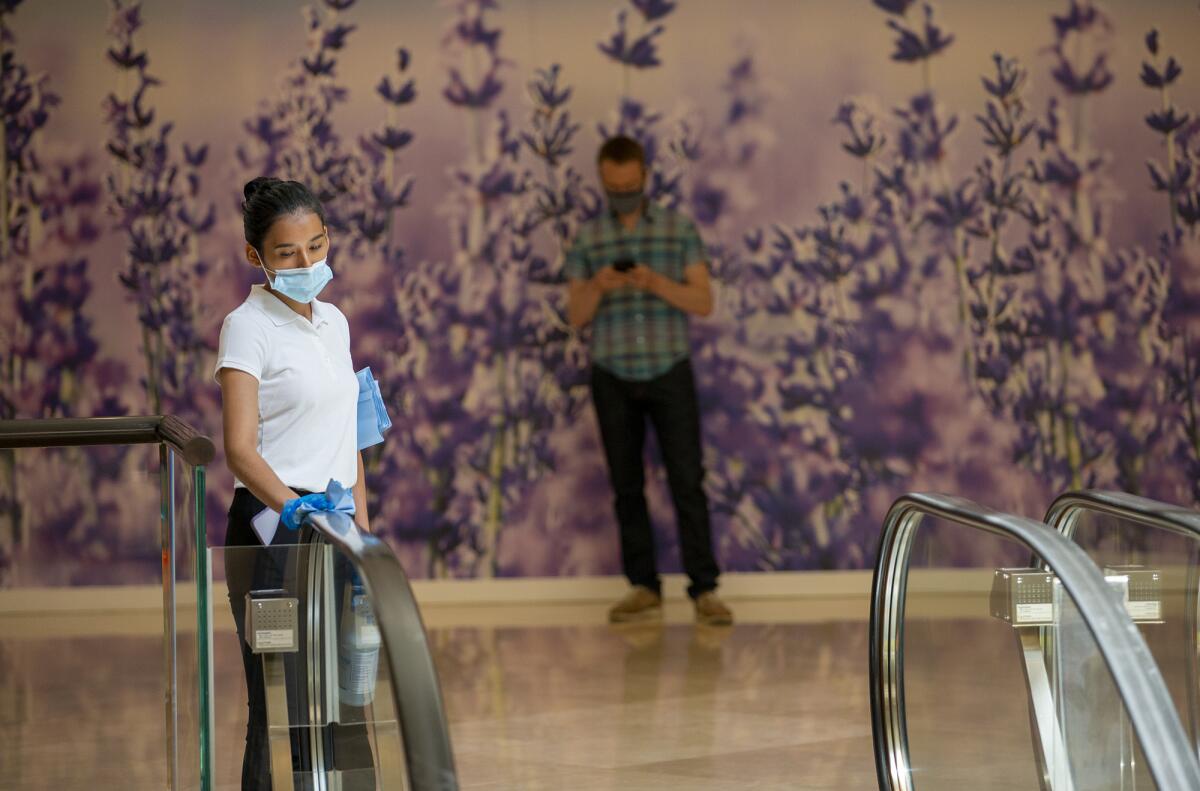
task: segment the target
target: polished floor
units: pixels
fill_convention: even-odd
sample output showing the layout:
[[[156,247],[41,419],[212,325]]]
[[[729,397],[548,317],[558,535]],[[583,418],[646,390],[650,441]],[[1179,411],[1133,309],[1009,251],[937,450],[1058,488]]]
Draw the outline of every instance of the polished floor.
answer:
[[[559,789],[640,791],[644,789],[875,789],[867,696],[865,601],[832,601],[806,612],[779,604],[741,607],[742,623],[730,629],[695,628],[681,605],[668,611],[667,625],[615,628],[604,625],[602,606],[433,610],[426,615],[444,689],[463,789]],[[8,616],[0,619],[0,789],[30,791],[164,788],[161,619],[145,616]],[[245,710],[235,636],[223,622],[217,636],[217,780],[221,789],[237,789]]]
[[[683,603],[670,606],[666,625],[616,628],[604,625],[602,605],[453,607],[430,608],[425,612],[443,685],[463,790],[469,791],[565,789],[588,791],[837,789],[855,791],[876,789],[868,699],[866,598],[737,603],[738,625],[727,629],[695,628]],[[139,616],[0,616],[0,790],[148,789],[165,788],[161,620],[149,613]],[[912,600],[907,677],[911,754],[921,790],[1036,788],[1024,688],[1011,628],[985,615],[986,600],[976,597],[949,609],[941,601],[923,617],[919,598]],[[219,619],[216,646],[216,778],[220,789],[238,789],[245,707],[237,640],[226,617]]]

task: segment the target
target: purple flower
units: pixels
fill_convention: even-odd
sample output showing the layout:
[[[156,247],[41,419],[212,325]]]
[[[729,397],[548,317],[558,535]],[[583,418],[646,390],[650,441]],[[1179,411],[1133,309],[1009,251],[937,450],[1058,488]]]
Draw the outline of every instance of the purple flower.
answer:
[[[887,13],[901,16],[905,16],[908,10],[916,0],[872,0],[874,5]]]
[[[993,58],[996,73],[994,78],[990,79],[986,76],[982,78],[983,86],[987,92],[1002,103],[1006,104],[1018,96],[1026,81],[1027,71],[1019,67],[1018,60],[1005,58],[999,53],[994,53]]]
[[[618,30],[612,34],[609,40],[598,45],[600,51],[619,63],[639,69],[653,68],[661,65],[658,55],[655,39],[665,31],[665,27],[660,24],[630,42],[627,36],[627,15],[624,10],[617,13]]]
[[[916,62],[929,59],[946,49],[954,40],[954,36],[945,34],[933,22],[933,12],[932,5],[924,4],[925,20],[924,29],[919,33],[895,19],[888,19],[887,24],[897,34],[896,47],[891,59],[901,62]]]
[[[988,101],[986,116],[975,116],[985,131],[984,144],[996,149],[1002,157],[1008,156],[1026,140],[1036,126],[1035,121],[1019,122],[1019,113],[1015,113],[1005,106]]]
[[[109,34],[120,41],[127,41],[142,25],[140,1],[127,6],[123,0],[111,0],[111,12],[108,30]]]
[[[944,122],[939,114],[939,109],[931,94],[923,93],[913,97],[907,109],[896,109],[896,114],[905,122],[900,134],[899,145],[900,153],[906,161],[918,164],[935,164],[945,157],[945,141],[957,126],[957,118],[952,116]]]
[[[677,7],[677,0],[631,0],[632,5],[639,11],[647,22],[654,22],[669,15]]]
[[[1181,220],[1192,229],[1200,223],[1200,191],[1195,192],[1185,194],[1179,201],[1177,205]]]
[[[184,158],[188,165],[194,168],[200,167],[205,163],[208,153],[208,144],[198,146],[194,148],[185,143],[183,146]]]
[[[548,69],[535,71],[535,77],[527,85],[529,92],[535,103],[541,107],[543,112],[551,112],[563,106],[570,98],[573,89],[568,87],[558,88],[558,82],[561,70],[559,64],[554,64]]]
[[[1152,181],[1153,190],[1174,194],[1187,189],[1192,177],[1192,165],[1186,160],[1182,159],[1175,162],[1175,167],[1171,174],[1164,173],[1157,163],[1153,161],[1146,162]]]
[[[449,73],[449,84],[443,91],[444,98],[455,106],[478,109],[489,107],[492,103],[501,93],[503,89],[503,84],[498,77],[498,64],[493,64],[492,68],[485,74],[478,85],[473,87],[466,83],[460,71],[456,68],[450,68]]]
[[[1097,27],[1107,30],[1111,28],[1111,24],[1106,16],[1088,0],[1070,0],[1070,6],[1067,14],[1062,16],[1052,15],[1052,20],[1055,30],[1056,37],[1060,42],[1072,33],[1086,33]]]
[[[850,140],[842,143],[842,148],[856,158],[866,159],[879,152],[886,142],[886,136],[876,131],[877,119],[868,111],[854,101],[845,101],[840,106],[831,123],[845,127],[850,135]]]
[[[481,16],[472,19],[460,21],[455,29],[455,33],[460,41],[469,45],[478,45],[482,46],[490,51],[494,51],[498,49],[501,32],[498,28],[489,28],[485,25]]]
[[[1085,95],[1102,91],[1112,83],[1114,76],[1107,66],[1107,53],[1101,53],[1095,57],[1090,67],[1086,72],[1080,73],[1071,61],[1060,55],[1059,64],[1052,72],[1054,79],[1069,93],[1073,95]]]
[[[1153,112],[1146,116],[1145,120],[1148,126],[1164,135],[1171,134],[1187,124],[1190,118],[1188,114],[1176,115],[1174,107],[1169,107],[1165,110]]]
[[[1149,88],[1162,89],[1168,87],[1182,74],[1182,69],[1174,58],[1170,56],[1164,69],[1160,71],[1149,63],[1143,62],[1140,77],[1143,83]]]
[[[147,54],[143,51],[135,52],[131,45],[126,44],[119,50],[111,48],[107,50],[107,54],[110,61],[123,70],[140,70],[145,68],[147,64]]]
[[[396,88],[392,86],[390,78],[385,75],[376,88],[376,92],[388,103],[398,107],[412,102],[416,98],[415,81],[411,79]]]
[[[385,126],[382,132],[373,133],[370,138],[381,147],[390,151],[396,151],[408,145],[413,140],[413,135],[409,130],[404,130],[389,126]]]
[[[305,70],[313,77],[328,76],[333,76],[336,68],[336,59],[326,56],[324,50],[319,50],[314,57],[306,57],[301,60]]]
[[[358,27],[355,25],[338,24],[325,30],[322,35],[320,44],[321,48],[335,51],[340,50],[344,47],[347,37]]]

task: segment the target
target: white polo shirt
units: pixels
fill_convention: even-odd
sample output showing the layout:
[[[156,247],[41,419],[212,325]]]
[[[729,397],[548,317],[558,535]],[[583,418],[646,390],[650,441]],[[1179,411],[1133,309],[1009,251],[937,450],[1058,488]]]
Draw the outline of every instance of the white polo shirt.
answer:
[[[311,323],[260,285],[253,286],[247,300],[227,316],[222,327],[214,378],[223,367],[247,372],[259,381],[257,450],[286,486],[317,492],[324,491],[331,478],[349,488],[357,482],[357,409],[358,385],[351,358],[349,325],[344,315],[332,304],[313,300]]]

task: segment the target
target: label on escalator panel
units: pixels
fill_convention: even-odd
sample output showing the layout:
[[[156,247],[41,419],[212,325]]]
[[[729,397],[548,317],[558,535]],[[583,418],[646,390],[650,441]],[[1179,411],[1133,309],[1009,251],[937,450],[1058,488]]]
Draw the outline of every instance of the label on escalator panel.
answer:
[[[1041,603],[1019,604],[1016,604],[1016,617],[1013,622],[1017,624],[1044,623],[1053,622],[1053,603]]]
[[[263,649],[272,649],[289,648],[295,646],[295,633],[289,629],[264,629],[255,631],[255,643],[258,648]]]
[[[1131,618],[1136,621],[1158,621],[1162,620],[1162,611],[1161,602],[1157,601],[1131,601],[1126,602],[1126,609]]]

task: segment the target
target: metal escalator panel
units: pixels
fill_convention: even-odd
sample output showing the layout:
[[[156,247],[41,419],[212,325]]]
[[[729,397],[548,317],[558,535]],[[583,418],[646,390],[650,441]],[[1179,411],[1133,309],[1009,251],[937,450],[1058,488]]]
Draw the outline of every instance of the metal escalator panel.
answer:
[[[872,715],[879,786],[886,791],[977,789],[1080,791],[1200,788],[1200,771],[1145,642],[1124,610],[1119,594],[1082,552],[1041,523],[994,512],[959,498],[914,494],[896,501],[883,528],[874,582],[871,619]]]
[[[226,644],[217,664],[216,721],[237,726],[219,729],[217,783],[236,786],[245,773],[269,778],[272,789],[315,791],[456,791],[457,782],[440,690],[417,609],[406,580],[391,550],[375,537],[360,532],[346,516],[327,514],[312,518],[300,533],[287,534],[282,528],[272,545],[213,549],[215,573],[225,579],[239,635],[236,653]],[[249,750],[244,729],[248,697],[251,724]],[[243,673],[243,660],[252,671]]]
[[[1154,658],[1183,724],[1188,728],[1194,751],[1200,752],[1200,612],[1200,511],[1118,492],[1082,491],[1064,494],[1050,507],[1046,521],[1083,549],[1111,580],[1123,583],[1122,596],[1127,611],[1135,621]]]

